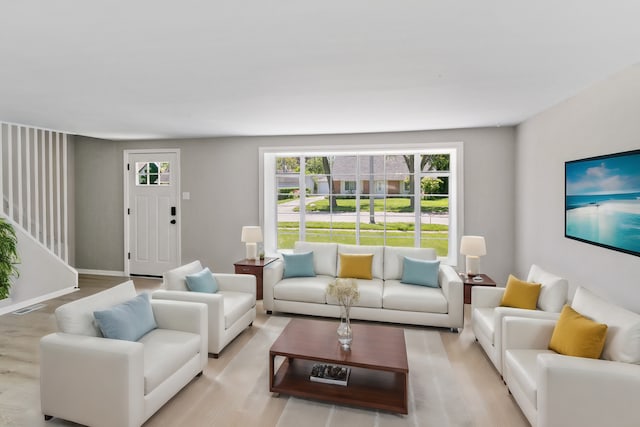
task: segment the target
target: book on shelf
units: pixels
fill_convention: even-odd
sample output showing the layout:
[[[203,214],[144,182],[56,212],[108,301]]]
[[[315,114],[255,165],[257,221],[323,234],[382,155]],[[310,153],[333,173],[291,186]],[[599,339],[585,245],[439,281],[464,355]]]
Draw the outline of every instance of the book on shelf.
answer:
[[[311,371],[310,378],[311,382],[316,382],[340,385],[345,386],[347,385],[349,376],[351,370],[350,368],[336,365],[326,364],[314,364]]]

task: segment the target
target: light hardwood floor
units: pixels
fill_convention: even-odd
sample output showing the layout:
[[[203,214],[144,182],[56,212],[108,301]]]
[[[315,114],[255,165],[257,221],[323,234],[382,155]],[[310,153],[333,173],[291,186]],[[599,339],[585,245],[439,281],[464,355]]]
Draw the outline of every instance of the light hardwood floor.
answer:
[[[60,305],[122,282],[123,277],[112,277],[81,275],[77,292],[47,301],[44,308],[22,316],[7,314],[0,317],[0,426],[21,426],[76,425],[56,420],[45,423],[40,412],[39,391],[39,338],[56,330],[54,311]],[[460,402],[472,415],[476,426],[499,427],[516,427],[529,425],[489,360],[476,342],[470,328],[466,327],[459,333],[452,333],[444,329],[438,329],[457,379],[464,401]],[[225,401],[234,401],[233,393],[219,393],[219,387],[214,380],[206,381],[194,380],[145,423],[145,427],[171,426],[275,426],[287,401],[287,397],[271,398],[266,392],[252,398],[255,403],[243,410],[221,411]],[[209,359],[203,378],[216,378],[242,349],[268,319],[259,300],[254,327],[248,329],[226,347],[218,359]],[[154,279],[134,278],[137,290],[154,290],[161,282]],[[252,385],[248,382],[236,384],[238,393],[249,394]],[[465,306],[465,321],[468,325],[469,306]],[[214,406],[207,403],[216,401],[214,414]]]

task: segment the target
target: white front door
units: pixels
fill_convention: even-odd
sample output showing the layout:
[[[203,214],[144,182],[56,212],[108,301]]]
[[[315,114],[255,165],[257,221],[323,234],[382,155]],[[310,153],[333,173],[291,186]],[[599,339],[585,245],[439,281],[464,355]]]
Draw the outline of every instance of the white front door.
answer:
[[[125,266],[125,272],[132,275],[161,276],[165,272],[180,265],[180,247],[179,196],[180,192],[179,179],[179,150],[125,150],[125,235]]]

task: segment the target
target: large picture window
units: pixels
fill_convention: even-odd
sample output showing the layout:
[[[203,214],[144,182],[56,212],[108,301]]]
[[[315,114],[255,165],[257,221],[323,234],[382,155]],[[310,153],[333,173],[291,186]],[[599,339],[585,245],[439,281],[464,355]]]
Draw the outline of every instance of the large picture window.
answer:
[[[461,198],[457,164],[460,158],[461,144],[434,147],[430,144],[427,148],[409,148],[398,150],[319,150],[295,151],[265,149],[262,153],[264,186],[262,193],[264,210],[265,248],[267,252],[286,251],[292,249],[296,240],[355,244],[422,247],[434,247],[439,257],[454,265],[457,258],[457,233],[458,228],[457,201]]]

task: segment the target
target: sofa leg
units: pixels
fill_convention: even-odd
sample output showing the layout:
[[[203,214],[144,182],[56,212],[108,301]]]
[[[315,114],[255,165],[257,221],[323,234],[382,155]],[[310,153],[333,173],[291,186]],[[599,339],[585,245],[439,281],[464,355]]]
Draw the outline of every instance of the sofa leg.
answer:
[[[208,353],[208,356],[211,358],[218,359],[219,355],[218,353]]]
[[[267,310],[266,313],[267,315],[271,315],[272,313],[272,311],[271,310]]]
[[[450,332],[454,333],[458,333],[459,331],[459,329],[457,328],[450,328]]]
[[[201,371],[195,376],[198,377],[199,377],[203,375],[203,371]]]
[[[45,413],[44,418],[44,420],[47,421],[51,420],[54,417],[50,415],[46,415]]]

